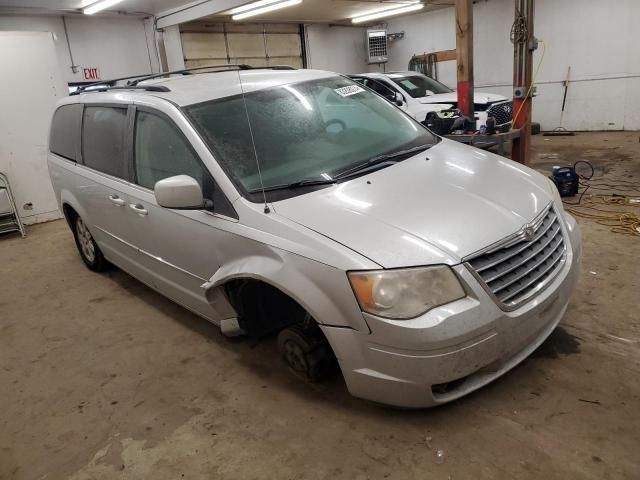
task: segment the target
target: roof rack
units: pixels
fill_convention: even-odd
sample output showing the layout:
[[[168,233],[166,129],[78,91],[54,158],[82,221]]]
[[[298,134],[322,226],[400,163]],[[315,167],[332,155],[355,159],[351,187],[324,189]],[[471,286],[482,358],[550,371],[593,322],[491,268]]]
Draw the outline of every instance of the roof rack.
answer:
[[[128,86],[124,85],[122,86],[107,86],[95,88],[87,91],[86,89],[79,89],[69,94],[71,96],[78,95],[82,93],[89,92],[102,92],[114,90],[139,90],[157,92],[168,92],[171,90],[167,87],[162,85],[136,86]]]
[[[212,65],[195,67],[149,75],[142,78],[136,76],[134,81],[128,81],[128,85],[136,86],[140,82],[175,74],[188,75],[195,71],[214,69],[218,69],[212,73],[218,73],[236,70],[270,69],[273,70],[295,70],[295,68],[287,65],[279,65],[260,67],[256,67],[245,64],[221,64],[219,65]]]
[[[148,91],[166,92],[171,90],[165,86],[157,85],[139,86],[138,83],[144,81],[163,77],[171,75],[189,75],[197,71],[204,70],[217,69],[213,73],[219,73],[228,71],[239,70],[267,69],[276,70],[295,70],[295,68],[287,65],[279,65],[260,67],[255,67],[244,64],[223,64],[221,65],[215,65],[201,66],[153,74],[141,74],[96,82],[80,86],[77,90],[69,95],[78,95],[86,91],[97,92],[102,92],[115,89],[128,90],[136,89]],[[120,86],[115,85],[115,82],[127,80],[127,84]],[[100,87],[104,85],[108,85],[105,87]]]

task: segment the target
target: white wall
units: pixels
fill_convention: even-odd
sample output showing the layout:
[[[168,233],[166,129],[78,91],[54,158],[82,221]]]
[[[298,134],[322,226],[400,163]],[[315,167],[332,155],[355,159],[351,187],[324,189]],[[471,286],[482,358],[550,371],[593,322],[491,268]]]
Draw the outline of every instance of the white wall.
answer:
[[[617,0],[613,2],[598,0],[536,0],[535,35],[545,41],[547,49],[537,80],[538,96],[534,101],[533,117],[545,130],[559,126],[563,91],[562,83],[567,75],[567,68],[571,65],[571,81],[568,93],[563,126],[573,130],[599,130],[640,129],[640,50],[637,38],[637,20],[640,16],[640,2],[636,0]],[[514,0],[487,0],[474,6],[474,56],[476,88],[511,96],[513,49],[508,37],[514,14]],[[389,20],[388,25],[389,32],[405,31],[405,39],[391,42],[388,69],[406,69],[412,54],[455,48],[455,25],[453,8]],[[453,88],[456,82],[455,61],[438,64],[440,80]],[[534,55],[534,67],[538,62],[542,53],[542,45]]]
[[[153,30],[139,17],[105,17],[67,16],[66,20],[69,39],[75,64],[81,67],[97,67],[100,71],[101,78],[106,79],[154,71],[158,71],[157,56],[154,47]],[[69,52],[66,41],[62,18],[58,16],[0,16],[0,31],[37,31],[54,33],[56,51],[66,82],[84,81],[81,69],[77,74],[72,73]]]
[[[0,116],[0,170],[9,177],[19,215],[26,224],[58,218],[60,214],[49,178],[46,160],[48,145],[49,122],[56,102],[68,93],[57,58],[52,34],[44,32],[0,32],[0,63],[2,70],[0,77],[0,102],[3,112]]]
[[[322,25],[306,25],[307,37],[308,68],[327,70],[345,74],[366,72],[370,69],[366,61],[365,36],[365,30],[360,27],[346,27]]]

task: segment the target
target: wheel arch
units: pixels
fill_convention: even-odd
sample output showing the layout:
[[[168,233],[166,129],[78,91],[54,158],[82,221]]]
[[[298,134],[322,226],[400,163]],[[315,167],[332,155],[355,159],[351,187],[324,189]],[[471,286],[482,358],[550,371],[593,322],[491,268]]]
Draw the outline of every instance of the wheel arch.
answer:
[[[278,254],[254,256],[235,260],[222,266],[203,286],[207,300],[212,304],[219,301],[221,291],[225,293],[225,297],[229,300],[226,289],[235,282],[243,280],[259,282],[280,291],[307,312],[318,324],[351,328],[362,331],[369,331],[351,289],[344,271],[286,252]]]
[[[81,205],[81,204],[73,194],[73,193],[68,190],[62,190],[60,194],[60,203],[63,214],[70,228],[73,228],[72,220],[72,216],[74,213],[84,219],[86,224],[87,216],[86,211]]]

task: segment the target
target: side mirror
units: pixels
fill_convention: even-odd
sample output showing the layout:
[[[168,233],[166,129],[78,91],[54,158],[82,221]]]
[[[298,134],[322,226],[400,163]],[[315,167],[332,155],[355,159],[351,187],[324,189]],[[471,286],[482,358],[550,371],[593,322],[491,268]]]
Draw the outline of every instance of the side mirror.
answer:
[[[205,207],[205,202],[201,187],[195,179],[186,175],[179,175],[166,178],[157,182],[154,187],[154,193],[158,204],[163,207],[173,209],[200,209]]]
[[[425,92],[425,96],[430,96],[436,94],[431,90],[426,90]]]

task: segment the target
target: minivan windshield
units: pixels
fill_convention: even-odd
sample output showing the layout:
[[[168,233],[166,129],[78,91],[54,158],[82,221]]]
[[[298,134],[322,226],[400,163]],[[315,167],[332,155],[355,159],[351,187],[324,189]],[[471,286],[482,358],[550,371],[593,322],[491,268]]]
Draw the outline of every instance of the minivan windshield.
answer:
[[[411,97],[416,98],[421,98],[427,96],[427,91],[431,91],[435,94],[450,93],[453,91],[443,84],[431,78],[421,74],[415,74],[413,75],[395,75],[391,76],[392,79],[408,92]]]
[[[354,171],[358,165],[381,157],[403,159],[401,153],[422,146],[427,148],[437,142],[437,137],[387,101],[346,78],[338,76],[280,86],[246,93],[246,112],[242,94],[188,106],[184,110],[229,176],[251,201],[260,201],[261,197],[254,194],[262,188],[256,158],[257,154],[263,186],[268,190],[291,189],[284,197],[305,193],[303,186],[309,187],[331,182],[342,173]],[[255,144],[254,153],[251,133]]]

